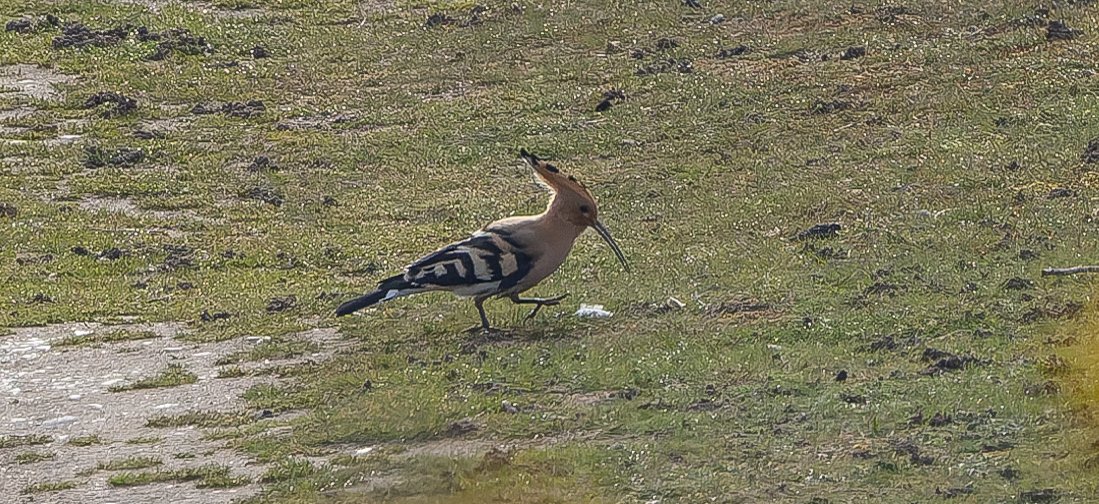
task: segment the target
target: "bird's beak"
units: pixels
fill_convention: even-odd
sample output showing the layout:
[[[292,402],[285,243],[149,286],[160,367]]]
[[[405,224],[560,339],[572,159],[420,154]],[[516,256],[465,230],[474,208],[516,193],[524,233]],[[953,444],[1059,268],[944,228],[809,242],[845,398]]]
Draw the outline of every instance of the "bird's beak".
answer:
[[[591,226],[607,243],[611,247],[619,261],[621,262],[626,272],[630,272],[629,266],[624,255],[617,244],[614,240],[609,230],[600,222],[597,219]]]

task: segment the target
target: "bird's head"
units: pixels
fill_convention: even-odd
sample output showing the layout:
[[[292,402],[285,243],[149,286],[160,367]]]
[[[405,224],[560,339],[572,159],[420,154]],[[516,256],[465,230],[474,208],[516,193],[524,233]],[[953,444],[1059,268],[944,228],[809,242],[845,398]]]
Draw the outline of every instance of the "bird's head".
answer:
[[[555,194],[548,211],[558,213],[559,217],[572,224],[582,228],[591,227],[607,242],[628,273],[629,269],[627,261],[608,229],[598,219],[598,204],[589,190],[573,176],[565,174],[553,165],[521,148],[520,155],[532,168],[540,182]]]

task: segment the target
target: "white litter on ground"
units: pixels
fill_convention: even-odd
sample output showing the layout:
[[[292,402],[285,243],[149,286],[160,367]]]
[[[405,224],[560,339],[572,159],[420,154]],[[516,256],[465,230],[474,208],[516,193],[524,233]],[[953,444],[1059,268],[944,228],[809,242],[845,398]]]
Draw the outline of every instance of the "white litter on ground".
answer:
[[[602,305],[591,305],[582,303],[575,314],[577,317],[586,318],[606,318],[612,316],[612,312],[606,311]]]

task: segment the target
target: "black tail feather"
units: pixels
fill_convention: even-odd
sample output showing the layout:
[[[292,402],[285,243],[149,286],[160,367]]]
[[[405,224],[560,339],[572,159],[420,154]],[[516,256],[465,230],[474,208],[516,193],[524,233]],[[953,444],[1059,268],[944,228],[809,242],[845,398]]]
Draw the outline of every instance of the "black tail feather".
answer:
[[[416,286],[404,280],[403,274],[382,280],[378,285],[376,290],[363,296],[350,300],[340,305],[335,312],[337,316],[343,316],[378,303],[384,300],[391,290],[397,290],[402,295],[409,293],[405,291],[415,290]]]

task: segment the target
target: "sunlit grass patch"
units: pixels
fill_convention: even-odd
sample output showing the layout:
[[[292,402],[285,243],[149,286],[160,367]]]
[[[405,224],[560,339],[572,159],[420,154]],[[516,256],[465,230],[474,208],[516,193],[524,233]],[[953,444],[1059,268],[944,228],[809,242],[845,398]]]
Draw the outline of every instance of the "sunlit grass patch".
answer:
[[[70,336],[54,344],[57,346],[77,346],[128,341],[134,341],[154,338],[158,337],[155,333],[148,331],[115,330],[107,332],[96,332],[82,336]]]
[[[57,454],[50,452],[24,452],[17,455],[15,458],[16,463],[21,464],[29,464],[54,459]]]
[[[76,482],[72,481],[54,481],[52,482],[45,482],[33,484],[25,488],[20,492],[23,494],[28,494],[51,493],[76,488]]]
[[[107,481],[109,485],[121,487],[145,485],[162,482],[195,482],[196,487],[203,488],[226,488],[240,486],[248,483],[248,478],[233,476],[228,467],[216,465],[207,465],[198,467],[166,471],[138,472],[126,472],[113,474]]]
[[[5,435],[0,437],[0,449],[24,446],[30,446],[47,444],[53,441],[50,436],[40,435]]]
[[[194,384],[197,380],[197,375],[186,370],[181,364],[171,363],[161,374],[151,377],[138,380],[130,384],[111,386],[108,390],[112,392],[122,392],[143,389],[173,387],[189,384]]]
[[[116,471],[121,470],[130,470],[146,468],[161,465],[162,461],[158,457],[140,456],[135,456],[122,459],[116,459],[108,461],[102,461],[96,464],[96,470]]]

